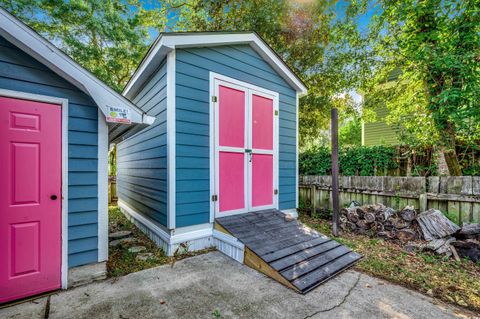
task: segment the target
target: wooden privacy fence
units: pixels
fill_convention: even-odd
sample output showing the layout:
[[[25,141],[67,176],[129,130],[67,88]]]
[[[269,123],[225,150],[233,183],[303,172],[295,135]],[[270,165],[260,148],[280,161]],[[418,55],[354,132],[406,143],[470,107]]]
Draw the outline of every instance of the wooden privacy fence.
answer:
[[[368,204],[381,203],[387,206],[397,209],[410,205],[421,211],[431,208],[439,209],[458,224],[465,222],[480,222],[480,177],[401,177],[379,176],[341,176],[339,180],[340,194],[340,207],[345,207],[352,201],[356,201],[362,204]],[[332,209],[331,192],[331,176],[300,176],[299,185],[299,199],[301,204],[316,209]]]

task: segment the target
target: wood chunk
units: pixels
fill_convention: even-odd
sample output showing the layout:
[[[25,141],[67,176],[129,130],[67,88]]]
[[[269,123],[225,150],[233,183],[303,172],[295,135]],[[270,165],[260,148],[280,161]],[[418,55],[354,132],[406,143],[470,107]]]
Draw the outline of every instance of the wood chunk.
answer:
[[[424,247],[425,250],[429,250],[433,251],[438,254],[444,254],[448,256],[450,256],[452,253],[450,248],[450,244],[454,242],[456,238],[450,237],[446,237],[439,239],[435,239],[427,243]]]
[[[480,259],[480,243],[479,241],[468,239],[470,240],[452,242],[452,244],[455,248],[461,258],[468,258],[474,262],[478,262]]]
[[[441,211],[434,209],[430,209],[418,215],[416,220],[417,220],[421,228],[425,240],[430,241],[452,235],[453,234],[460,230],[460,227],[452,222],[446,217],[445,217]]]
[[[417,233],[411,229],[407,228],[403,228],[405,229],[398,230],[396,236],[397,234],[397,237],[400,241],[405,242],[411,241],[416,239],[417,235]]]
[[[376,219],[376,217],[374,213],[370,212],[364,215],[364,218],[367,223],[373,223]]]
[[[399,216],[404,220],[408,222],[410,222],[414,220],[416,218],[417,214],[413,206],[407,206],[402,210],[400,211]]]
[[[456,237],[463,238],[474,238],[478,236],[480,236],[480,223],[474,223],[470,224],[464,224],[460,231],[457,233]]]

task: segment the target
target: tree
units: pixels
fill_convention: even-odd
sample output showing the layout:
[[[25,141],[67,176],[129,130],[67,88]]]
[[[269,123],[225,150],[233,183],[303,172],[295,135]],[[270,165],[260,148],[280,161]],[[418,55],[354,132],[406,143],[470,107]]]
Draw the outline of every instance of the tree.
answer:
[[[368,61],[371,76],[366,78],[361,85],[373,106],[377,102],[385,102],[391,113],[390,120],[400,122],[406,127],[404,133],[422,142],[433,144],[438,142],[443,149],[451,175],[462,175],[456,148],[458,141],[476,143],[480,140],[480,66],[480,0],[453,1],[433,0],[410,0],[406,1],[380,0],[375,4],[382,9],[372,20],[370,31],[364,38],[369,47],[362,45],[359,60]],[[400,68],[402,72],[396,84],[388,87],[382,85],[395,68]],[[356,14],[362,10],[351,10]]]
[[[137,67],[147,50],[151,41],[150,29],[161,30],[165,28],[167,18],[161,9],[155,9],[145,10],[140,0],[73,0],[69,1],[57,0],[0,0],[0,5],[28,24],[34,29],[51,41],[76,61],[89,70],[102,80],[118,91],[122,89]]]

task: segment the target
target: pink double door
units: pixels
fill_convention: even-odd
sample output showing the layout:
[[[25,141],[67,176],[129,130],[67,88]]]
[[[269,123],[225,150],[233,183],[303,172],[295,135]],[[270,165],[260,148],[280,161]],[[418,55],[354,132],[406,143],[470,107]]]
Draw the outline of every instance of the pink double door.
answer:
[[[217,99],[215,106],[215,191],[218,196],[215,209],[217,217],[277,207],[278,162],[277,156],[278,116],[278,95],[272,92],[219,80],[215,80],[215,95]]]
[[[57,105],[4,97],[0,97],[0,277],[0,303],[1,303],[60,288],[61,284],[61,112],[61,107]]]

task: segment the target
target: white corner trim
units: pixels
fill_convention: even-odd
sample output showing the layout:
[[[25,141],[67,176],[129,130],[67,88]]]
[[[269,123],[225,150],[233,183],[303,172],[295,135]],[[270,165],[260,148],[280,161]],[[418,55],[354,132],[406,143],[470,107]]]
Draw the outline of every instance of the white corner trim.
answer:
[[[177,48],[183,48],[203,46],[219,46],[224,45],[247,44],[251,46],[257,53],[265,59],[267,63],[298,92],[303,95],[307,93],[307,88],[302,82],[285,63],[256,33],[250,32],[238,33],[211,32],[207,33],[170,33],[162,34],[155,42],[145,58],[130,80],[122,94],[130,98],[135,92],[148,77],[152,69],[149,64],[154,64],[171,50]]]
[[[100,262],[108,260],[108,127],[105,118],[100,110],[98,110],[98,166],[97,177],[98,175],[98,252],[98,262]]]
[[[215,102],[212,101],[212,98],[215,94],[215,73],[209,71],[209,158],[209,180],[210,194],[209,198],[210,204],[210,217],[209,219],[210,223],[214,223],[215,213],[215,209],[216,205],[214,201],[212,201],[212,196],[215,195],[215,176],[216,178],[215,169],[215,143],[215,133],[216,129],[215,124],[215,114],[214,110],[215,106]]]
[[[2,8],[0,8],[0,35],[4,37],[10,42],[38,60],[60,76],[64,78],[81,90],[92,97],[105,115],[108,115],[108,106],[119,106],[129,109],[132,117],[132,122],[147,124],[153,120],[148,116],[144,116],[144,113],[132,103],[111,88],[73,60],[52,44],[22,22]]]
[[[66,99],[49,96],[28,93],[3,89],[0,89],[0,96],[23,99],[60,105],[62,110],[61,122],[62,138],[61,144],[62,180],[61,188],[62,193],[61,214],[62,218],[61,225],[61,285],[62,289],[66,289],[68,285],[68,100]]]
[[[175,111],[176,105],[176,94],[175,89],[176,83],[175,79],[176,75],[176,55],[174,50],[167,54],[167,75],[167,111],[166,109],[167,117],[167,213],[167,225],[169,229],[174,229],[176,225],[176,156],[176,120]]]
[[[299,114],[300,110],[299,103],[299,95],[297,92],[296,97],[296,172],[295,176],[296,180],[295,182],[296,190],[295,195],[296,193],[295,206],[297,209],[299,206]]]

